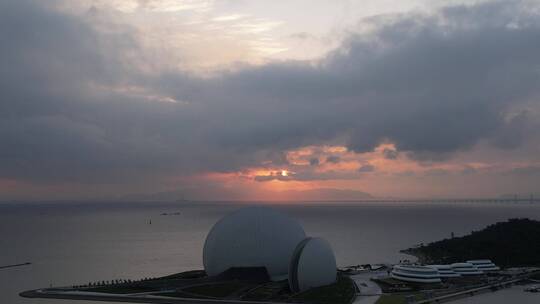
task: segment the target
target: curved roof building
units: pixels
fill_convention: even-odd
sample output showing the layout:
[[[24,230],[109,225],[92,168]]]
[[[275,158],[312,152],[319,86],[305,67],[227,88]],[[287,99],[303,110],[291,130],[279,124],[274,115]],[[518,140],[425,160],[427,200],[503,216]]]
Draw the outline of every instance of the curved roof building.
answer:
[[[305,232],[298,222],[270,208],[257,206],[244,208],[230,214],[221,219],[213,226],[206,239],[203,251],[203,264],[208,275],[212,276],[217,275],[233,267],[265,267],[268,273],[273,280],[288,278],[289,263],[297,245],[306,238]]]
[[[475,267],[484,272],[495,271],[501,270],[500,269],[500,268],[494,264],[491,260],[487,259],[483,259],[479,260],[470,260],[466,262],[474,265]]]
[[[331,284],[336,282],[337,274],[337,269],[335,257],[332,249],[329,243],[325,240],[321,238],[306,238],[297,245],[291,260],[289,268],[289,285],[291,290],[295,292],[303,291],[312,288]]]
[[[452,268],[450,265],[427,265],[427,267],[430,267],[436,269],[439,273],[440,277],[444,279],[445,278],[449,278],[460,277],[460,274],[456,273]]]
[[[472,275],[479,275],[483,274],[483,272],[470,263],[454,263],[450,265],[454,271],[455,272],[463,276]]]
[[[441,283],[441,278],[439,272],[435,269],[430,267],[414,265],[395,265],[391,271],[390,276],[395,279],[408,282],[419,283]]]

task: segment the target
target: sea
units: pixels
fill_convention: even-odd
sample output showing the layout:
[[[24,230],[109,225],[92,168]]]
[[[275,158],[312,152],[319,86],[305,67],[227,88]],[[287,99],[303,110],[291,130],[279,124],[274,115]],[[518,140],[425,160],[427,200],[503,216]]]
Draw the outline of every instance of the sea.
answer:
[[[404,259],[415,260],[398,252],[402,249],[450,237],[452,233],[457,237],[510,218],[528,218],[540,220],[540,204],[516,203],[382,203],[318,202],[266,204],[259,202],[255,203],[193,202],[182,201],[173,203],[117,203],[94,202],[0,203],[0,266],[30,262],[30,265],[8,268],[0,268],[0,303],[13,304],[99,303],[82,301],[38,299],[27,299],[17,296],[21,291],[53,286],[66,286],[118,279],[136,279],[161,276],[194,269],[202,269],[202,250],[205,238],[213,224],[225,215],[247,205],[263,204],[276,209],[299,221],[308,235],[322,237],[329,241],[333,248],[339,266],[384,263],[396,263]],[[511,293],[494,293],[488,301],[495,304],[518,300],[526,293],[520,291]],[[477,303],[471,298],[465,303]]]

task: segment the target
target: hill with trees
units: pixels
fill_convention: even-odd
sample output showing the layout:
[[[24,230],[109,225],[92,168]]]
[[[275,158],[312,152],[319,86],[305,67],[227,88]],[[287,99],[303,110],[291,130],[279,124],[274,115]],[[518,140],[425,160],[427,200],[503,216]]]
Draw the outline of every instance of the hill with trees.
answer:
[[[474,231],[470,234],[462,237],[456,237],[434,242],[424,246],[420,246],[400,251],[418,257],[421,263],[432,264],[446,264],[475,259],[490,259],[498,265],[503,267],[522,266],[540,266],[540,221],[525,219],[510,219],[505,222],[499,222],[489,226],[479,231]]]

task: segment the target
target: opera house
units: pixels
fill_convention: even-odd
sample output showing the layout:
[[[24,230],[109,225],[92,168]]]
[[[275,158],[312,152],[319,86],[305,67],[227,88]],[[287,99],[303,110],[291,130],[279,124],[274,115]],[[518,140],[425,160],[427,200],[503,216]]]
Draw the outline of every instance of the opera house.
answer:
[[[272,209],[265,207],[258,206],[243,208],[224,217],[216,223],[210,231],[205,242],[203,252],[203,262],[206,273],[210,276],[217,276],[227,271],[242,269],[243,274],[250,270],[264,269],[272,281],[288,280],[291,291],[301,291],[320,286],[336,283],[337,271],[335,256],[329,243],[323,239],[307,237],[301,225],[296,221]]]

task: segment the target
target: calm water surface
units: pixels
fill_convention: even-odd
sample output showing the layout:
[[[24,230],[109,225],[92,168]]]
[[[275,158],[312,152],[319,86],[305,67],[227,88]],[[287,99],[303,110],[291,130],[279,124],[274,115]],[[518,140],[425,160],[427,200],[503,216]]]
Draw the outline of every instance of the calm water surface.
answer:
[[[150,203],[100,203],[50,204],[0,204],[0,266],[28,262],[33,265],[0,270],[0,303],[27,304],[78,303],[98,303],[93,302],[35,299],[24,299],[17,296],[20,291],[43,287],[82,284],[92,281],[118,279],[133,279],[164,275],[187,270],[202,268],[202,248],[206,234],[214,223],[225,214],[241,207],[243,205],[187,203],[178,204]],[[328,204],[280,205],[272,206],[301,221],[307,235],[324,237],[333,245],[339,265],[388,262],[395,262],[409,257],[399,254],[399,250],[424,242],[428,242],[447,237],[453,232],[457,235],[462,235],[499,221],[517,217],[527,217],[540,220],[540,205],[496,204],[364,204],[326,203]],[[177,212],[181,215],[161,216],[161,212]],[[497,298],[504,304],[508,298],[502,293]],[[491,298],[489,303],[500,303]]]

